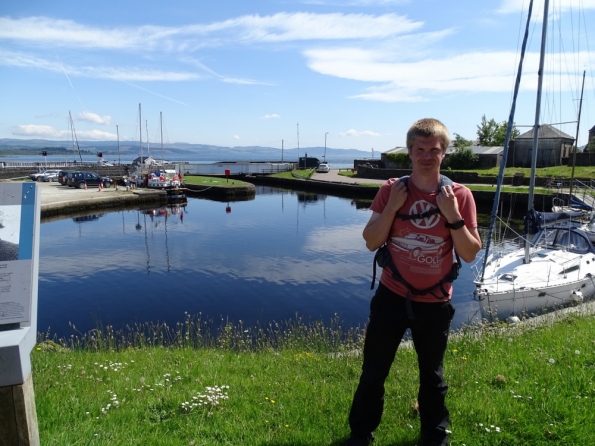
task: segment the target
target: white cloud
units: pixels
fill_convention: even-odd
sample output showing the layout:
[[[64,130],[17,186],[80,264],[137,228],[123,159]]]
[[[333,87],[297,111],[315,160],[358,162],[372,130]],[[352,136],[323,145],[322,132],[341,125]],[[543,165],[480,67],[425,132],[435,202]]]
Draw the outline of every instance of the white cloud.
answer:
[[[30,17],[15,19],[8,17],[0,17],[0,39],[28,42],[47,45],[61,45],[71,47],[114,49],[132,49],[153,46],[156,42],[165,40],[169,36],[174,33],[174,29],[151,26],[112,28],[112,29],[87,26],[70,20],[60,20],[44,17]]]
[[[237,135],[234,135],[233,138],[234,140],[238,140],[241,138]]]
[[[53,139],[66,137],[70,133],[67,131],[59,131],[50,126],[46,125],[38,125],[31,124],[27,125],[19,125],[12,128],[12,134],[16,136],[25,136],[32,137],[49,138]]]
[[[362,136],[371,137],[376,137],[380,136],[380,134],[372,131],[358,131],[354,129],[347,130],[349,131],[339,133],[339,136],[343,137],[347,136],[348,137],[358,137]]]
[[[0,65],[11,66],[16,66],[26,68],[36,68],[58,73],[62,73],[66,72],[71,75],[93,78],[107,79],[123,81],[160,81],[173,82],[194,80],[201,78],[197,73],[163,71],[151,69],[127,68],[118,67],[118,68],[95,66],[84,66],[78,67],[65,65],[28,54],[4,51],[0,51]]]
[[[30,124],[28,125],[21,125],[13,127],[12,132],[13,135],[18,136],[37,137],[46,139],[70,139],[72,133],[68,130],[57,130],[50,126],[46,125],[36,125]],[[79,139],[92,140],[117,140],[117,135],[112,133],[96,130],[91,130],[89,131],[77,131],[77,136]]]
[[[222,81],[225,83],[237,84],[244,85],[274,85],[269,83],[265,82],[258,81],[250,79],[245,79],[233,78],[221,76]]]
[[[15,19],[8,17],[0,17],[0,39],[47,46],[59,45],[63,47],[104,49],[179,52],[191,52],[201,47],[219,45],[226,40],[234,42],[280,42],[304,40],[369,39],[385,38],[410,32],[422,26],[422,22],[417,22],[393,13],[380,15],[330,13],[320,14],[299,12],[295,13],[281,13],[266,16],[248,15],[205,25],[201,24],[176,27],[151,26],[103,28],[89,26],[69,20],[58,20],[46,17],[31,17]]]
[[[302,40],[370,39],[385,38],[410,32],[421,27],[423,23],[413,21],[393,13],[376,16],[363,14],[346,14],[336,13],[326,14],[300,13],[280,13],[268,16],[253,15],[236,18],[213,24],[206,27],[210,32],[238,29],[239,38],[243,41],[280,42]]]
[[[268,114],[263,116],[262,119],[277,119],[281,118],[279,114],[273,113],[275,114]]]
[[[91,140],[97,140],[101,141],[108,140],[117,140],[117,135],[113,133],[97,130],[92,130],[88,131],[77,131],[77,135],[78,139]]]
[[[94,113],[88,111],[84,111],[76,116],[78,120],[83,121],[99,124],[105,125],[109,125],[111,121],[111,116],[100,116]]]
[[[360,48],[348,48],[336,49],[329,48],[306,51],[304,54],[308,57],[308,64],[314,71],[331,76],[377,84],[352,97],[366,100],[388,102],[414,102],[427,100],[432,95],[459,92],[477,93],[484,92],[509,92],[512,88],[511,84],[518,61],[518,54],[511,52],[473,52],[438,58],[426,58],[422,60],[409,61],[384,49],[370,51]],[[534,89],[535,83],[530,73],[536,73],[540,56],[536,53],[527,53],[525,57],[523,81],[521,85],[521,90]],[[552,69],[569,70],[563,54],[553,54],[548,65]],[[594,60],[595,53],[579,52],[572,56],[578,60]],[[552,82],[551,75],[560,75],[549,71],[545,75],[544,83]],[[567,84],[560,87],[568,90],[575,87]]]

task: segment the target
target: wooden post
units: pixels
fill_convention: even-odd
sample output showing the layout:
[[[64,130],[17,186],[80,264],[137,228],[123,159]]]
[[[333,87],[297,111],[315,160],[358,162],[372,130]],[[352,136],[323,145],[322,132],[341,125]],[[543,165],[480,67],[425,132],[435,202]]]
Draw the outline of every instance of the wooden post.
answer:
[[[30,373],[23,384],[10,386],[0,387],[0,446],[40,446],[32,376]]]

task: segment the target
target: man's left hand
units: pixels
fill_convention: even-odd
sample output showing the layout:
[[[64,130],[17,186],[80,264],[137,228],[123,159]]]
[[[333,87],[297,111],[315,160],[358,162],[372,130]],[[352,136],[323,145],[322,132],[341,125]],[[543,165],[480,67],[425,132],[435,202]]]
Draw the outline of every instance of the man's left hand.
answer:
[[[459,211],[457,199],[451,185],[442,186],[436,200],[437,205],[443,215],[449,223],[453,223],[462,219],[461,215]]]

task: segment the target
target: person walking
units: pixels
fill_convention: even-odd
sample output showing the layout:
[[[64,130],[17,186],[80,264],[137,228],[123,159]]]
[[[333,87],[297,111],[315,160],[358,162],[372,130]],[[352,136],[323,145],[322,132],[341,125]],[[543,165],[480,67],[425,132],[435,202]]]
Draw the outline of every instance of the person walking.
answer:
[[[370,208],[373,212],[363,232],[368,250],[385,254],[379,286],[370,303],[370,314],[364,342],[362,371],[349,414],[350,436],[346,445],[353,446],[366,445],[372,442],[383,412],[385,391],[384,385],[405,330],[410,329],[414,347],[418,357],[419,387],[417,399],[421,428],[421,441],[424,446],[448,446],[449,413],[445,401],[448,387],[443,377],[443,362],[451,322],[455,311],[451,303],[452,283],[458,272],[459,257],[468,262],[473,261],[481,247],[481,240],[477,228],[476,206],[470,190],[461,184],[454,183],[440,174],[440,167],[450,143],[450,136],[444,124],[435,119],[428,118],[414,122],[407,134],[407,146],[412,165],[411,176],[400,179],[390,179],[381,186]]]

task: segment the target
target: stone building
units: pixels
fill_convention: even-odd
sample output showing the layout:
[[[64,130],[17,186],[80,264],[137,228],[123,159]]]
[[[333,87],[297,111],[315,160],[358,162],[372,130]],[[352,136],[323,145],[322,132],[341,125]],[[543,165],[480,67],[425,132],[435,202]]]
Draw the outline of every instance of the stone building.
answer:
[[[539,127],[538,140],[537,167],[548,167],[566,165],[574,143],[574,138],[550,125],[545,124]],[[533,127],[531,130],[518,136],[510,143],[506,167],[531,167],[531,159],[533,139]]]

